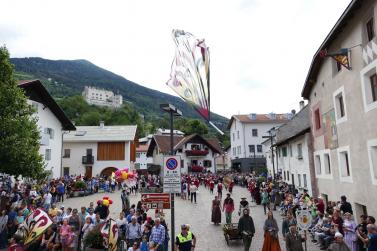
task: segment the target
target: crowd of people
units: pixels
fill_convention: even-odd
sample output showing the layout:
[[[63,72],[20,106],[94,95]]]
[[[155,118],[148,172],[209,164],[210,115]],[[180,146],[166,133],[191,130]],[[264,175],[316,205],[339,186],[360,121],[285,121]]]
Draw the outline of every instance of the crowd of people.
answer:
[[[73,195],[78,182],[84,183],[84,194],[98,193],[102,189],[106,192],[113,192],[117,189],[121,190],[122,209],[115,221],[118,228],[117,246],[121,249],[131,251],[168,250],[170,239],[168,225],[165,220],[163,210],[147,208],[140,200],[132,205],[130,198],[138,194],[139,189],[161,188],[161,178],[157,175],[141,175],[136,183],[131,186],[125,186],[109,177],[95,178],[88,179],[84,177],[65,177],[40,184],[30,182],[11,181],[10,177],[1,181],[0,222],[0,248],[7,248],[11,250],[84,250],[95,243],[95,237],[101,234],[101,229],[109,218],[111,206],[100,201],[72,208],[64,206],[64,201]],[[235,222],[233,213],[237,212],[239,216],[237,230],[244,244],[245,250],[249,250],[257,227],[263,228],[264,236],[263,251],[281,251],[278,237],[281,233],[287,251],[303,251],[303,242],[312,241],[320,250],[370,251],[377,250],[377,229],[374,216],[362,215],[357,223],[353,216],[352,206],[343,195],[339,202],[328,202],[321,198],[313,198],[305,190],[300,192],[280,180],[274,180],[249,173],[243,174],[230,172],[222,174],[201,173],[182,175],[180,199],[196,204],[200,185],[214,196],[211,207],[211,221],[216,225],[220,225],[224,213],[226,226]],[[44,210],[49,216],[53,224],[31,244],[23,247],[20,229],[30,212],[38,208]],[[194,250],[198,239],[190,230],[190,226],[186,224],[181,226],[181,231],[174,239],[176,250]],[[309,211],[312,219],[310,225],[305,233],[298,228],[297,212],[304,209]],[[259,205],[263,207],[266,218],[264,226],[255,226],[250,208]],[[236,184],[249,192],[250,198],[242,197],[238,203],[232,199],[233,188]],[[280,227],[273,214],[279,214],[284,218]],[[100,237],[99,247],[109,245]]]

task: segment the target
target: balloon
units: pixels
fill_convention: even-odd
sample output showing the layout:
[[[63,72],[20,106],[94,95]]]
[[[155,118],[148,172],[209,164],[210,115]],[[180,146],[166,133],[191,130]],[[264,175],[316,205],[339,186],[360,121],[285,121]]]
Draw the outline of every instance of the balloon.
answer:
[[[133,173],[129,173],[128,176],[128,178],[133,178],[134,176],[134,174]]]
[[[107,200],[103,200],[103,205],[105,206],[109,206],[109,201]]]
[[[127,167],[123,169],[127,172],[129,171],[129,168]]]
[[[127,180],[128,178],[128,173],[126,172],[122,172],[122,179]]]

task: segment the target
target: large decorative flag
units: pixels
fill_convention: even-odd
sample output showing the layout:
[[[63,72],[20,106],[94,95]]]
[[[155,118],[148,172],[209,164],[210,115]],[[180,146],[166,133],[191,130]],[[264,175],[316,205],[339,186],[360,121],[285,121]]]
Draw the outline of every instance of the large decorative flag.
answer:
[[[101,231],[101,233],[104,238],[107,245],[108,251],[116,251],[117,249],[118,231],[118,227],[115,220],[111,219],[110,219],[102,226]]]
[[[190,33],[180,30],[173,30],[172,33],[173,39],[176,45],[176,50],[174,59],[171,68],[170,80],[166,83],[170,87],[184,100],[189,104],[205,119],[222,134],[223,134],[214,124],[210,122],[210,70],[209,66],[210,62],[209,53],[209,49],[206,45],[204,39],[197,39]]]
[[[40,209],[37,209],[30,213],[25,220],[22,225],[25,231],[24,240],[24,245],[26,245],[34,241],[35,240],[52,225],[52,221],[48,215],[47,213]]]
[[[349,62],[349,56],[348,58],[349,49],[347,48],[343,48],[336,52],[328,53],[327,50],[324,50],[320,51],[320,56],[323,57],[332,57],[335,61],[339,63],[347,69],[350,70],[351,68]]]

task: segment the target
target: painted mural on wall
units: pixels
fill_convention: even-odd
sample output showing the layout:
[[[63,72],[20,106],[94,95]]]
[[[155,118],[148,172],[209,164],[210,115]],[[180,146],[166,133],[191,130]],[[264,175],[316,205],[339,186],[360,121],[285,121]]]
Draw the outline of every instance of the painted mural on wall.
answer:
[[[333,109],[322,115],[322,119],[324,131],[324,138],[325,148],[330,149],[334,149],[338,147],[338,140],[336,124],[335,110]]]

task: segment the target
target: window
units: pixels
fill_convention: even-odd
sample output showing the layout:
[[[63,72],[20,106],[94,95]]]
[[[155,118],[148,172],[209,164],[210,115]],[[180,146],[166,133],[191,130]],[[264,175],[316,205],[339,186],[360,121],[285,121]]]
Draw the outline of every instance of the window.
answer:
[[[249,152],[251,153],[255,153],[255,145],[249,145]]]
[[[141,154],[142,153],[137,152],[136,154],[136,158],[140,158]]]
[[[375,72],[374,74],[370,76],[370,83],[372,98],[372,102],[376,102],[377,100],[377,75]]]
[[[212,162],[209,160],[204,160],[203,162],[203,166],[206,167],[211,167],[212,166]]]
[[[297,144],[298,159],[303,159],[302,152],[302,144]]]
[[[283,174],[284,176],[284,180],[286,180],[286,172],[284,170]]]
[[[347,120],[346,109],[345,96],[344,85],[337,90],[335,91],[333,95],[333,99],[336,115],[336,120],[337,124],[338,124]]]
[[[46,149],[45,152],[45,160],[49,161],[50,159],[51,161],[51,149]]]
[[[70,174],[69,173],[69,169],[71,168],[67,167],[65,167],[64,166],[63,171],[64,176],[69,176]]]
[[[373,183],[376,185],[377,185],[377,139],[372,139],[374,140],[369,140],[367,144],[368,144],[368,150],[370,169]]]
[[[54,130],[51,128],[45,128],[45,134],[47,134],[51,137],[49,138],[52,139],[54,138]]]
[[[321,127],[320,114],[319,109],[316,109],[314,113],[315,125],[315,129],[317,130],[321,129]]]
[[[307,179],[306,174],[303,174],[303,180],[304,186],[306,189],[307,185]]]
[[[338,148],[338,152],[340,177],[341,179],[344,178],[351,178],[351,174],[350,159],[349,152],[349,148],[348,146],[346,147]],[[344,179],[343,180],[344,182]]]
[[[372,40],[374,37],[374,18],[371,18],[366,24],[366,29],[368,42]]]
[[[257,137],[258,135],[258,129],[252,129],[252,135],[253,137]]]
[[[257,145],[257,151],[258,153],[262,153],[262,145]]]
[[[232,136],[234,142],[235,140],[235,134],[233,132]]]
[[[290,158],[291,157],[293,156],[292,149],[292,145],[289,145]]]
[[[237,154],[241,154],[241,146],[238,146],[237,149]]]
[[[298,184],[300,188],[301,186],[301,174],[298,174]]]
[[[232,150],[233,150],[233,155],[236,155],[236,148],[234,146]]]
[[[282,153],[283,157],[287,157],[287,147],[283,147],[282,149]]]
[[[91,156],[92,154],[92,149],[86,149],[86,154],[87,156]]]
[[[70,149],[64,149],[64,154],[63,158],[70,158]]]
[[[331,174],[331,168],[330,155],[327,153],[325,153],[324,156],[325,173],[326,174]]]
[[[237,131],[237,139],[239,139],[240,138],[239,133],[239,131]]]
[[[277,147],[278,157],[282,156],[281,155],[280,151],[281,152],[280,150],[282,149],[278,148]]]
[[[290,177],[289,171],[287,171],[287,179],[289,182],[289,175]]]
[[[181,159],[181,163],[179,164],[181,164],[181,168],[184,168],[184,160]]]
[[[320,155],[315,155],[315,164],[316,174],[319,175],[321,174],[321,162]]]

